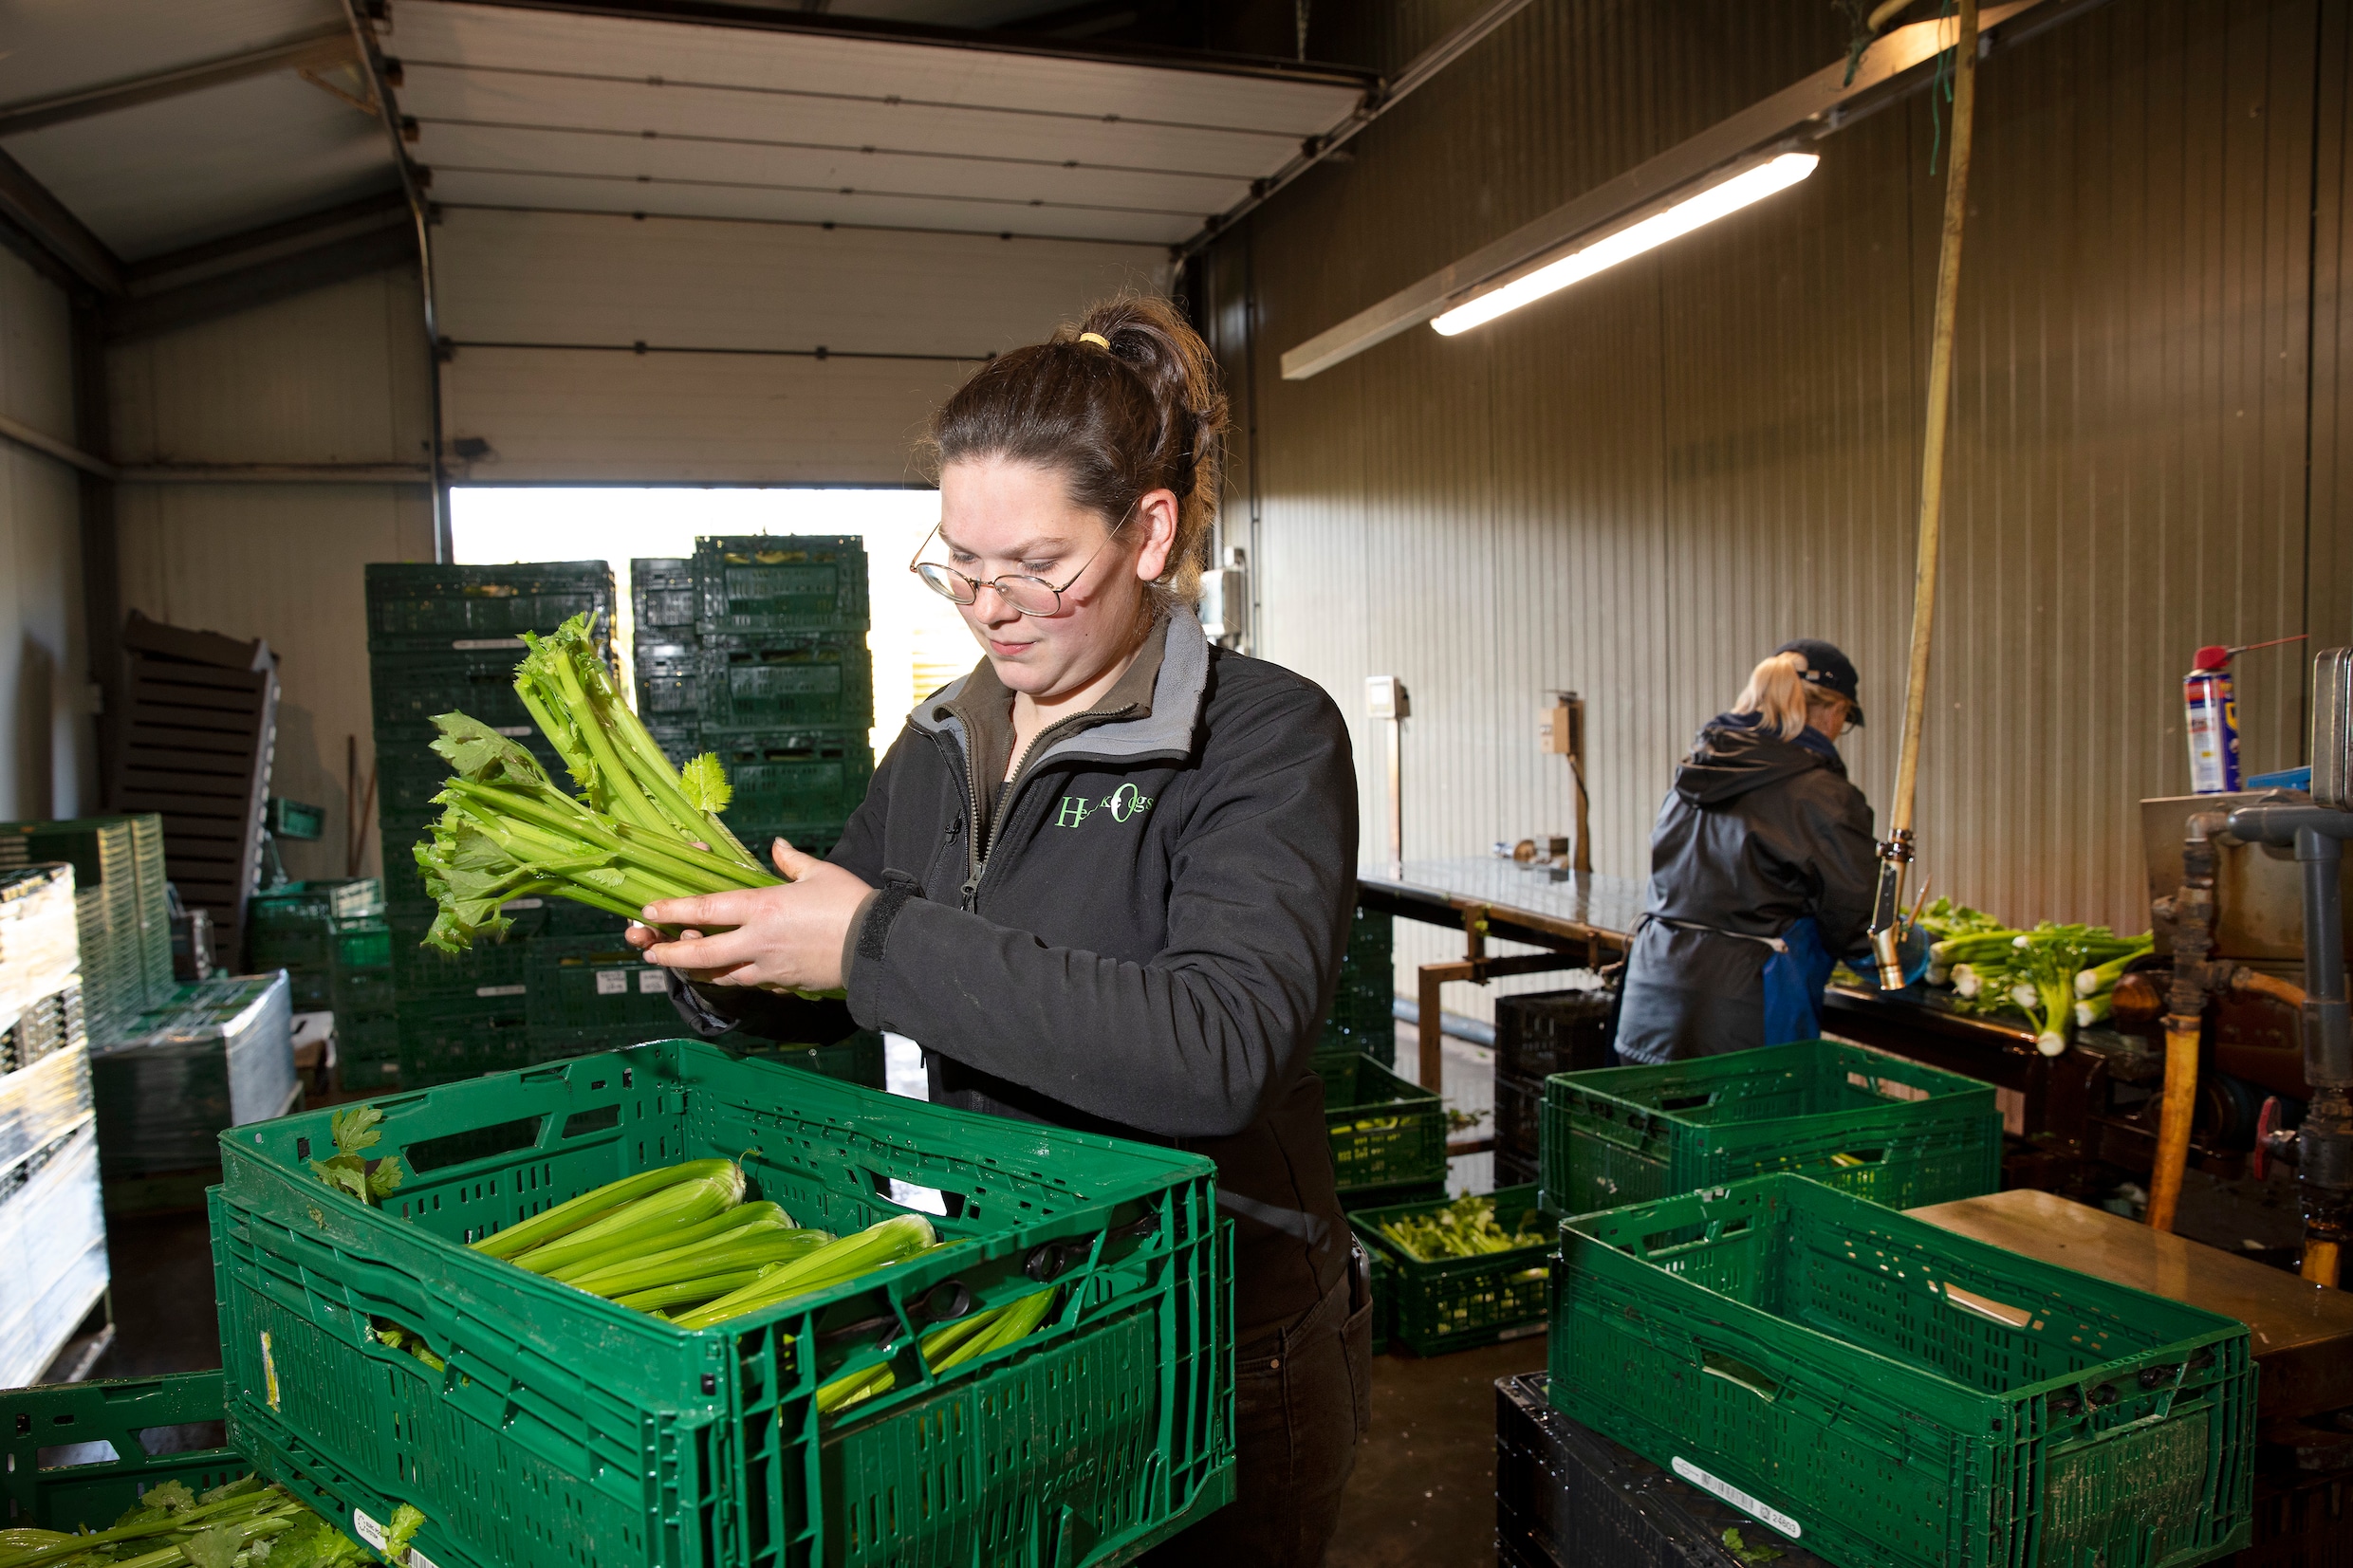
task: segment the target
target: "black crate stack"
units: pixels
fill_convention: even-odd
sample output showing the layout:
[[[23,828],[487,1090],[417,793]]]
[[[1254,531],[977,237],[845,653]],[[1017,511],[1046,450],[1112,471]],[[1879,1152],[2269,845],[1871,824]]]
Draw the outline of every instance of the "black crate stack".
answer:
[[[874,767],[869,737],[874,709],[866,553],[856,536],[728,536],[698,539],[694,558],[632,561],[639,711],[658,742],[676,764],[706,751],[720,757],[734,794],[724,819],[743,842],[759,854],[779,835],[813,855],[828,852],[864,794]]]
[[[1614,992],[1599,987],[1500,997],[1495,1003],[1496,1055],[1494,1073],[1494,1179],[1498,1188],[1536,1181],[1540,1171],[1539,1132],[1546,1079],[1556,1073],[1579,1072],[1613,1066]]]
[[[1347,944],[1334,998],[1316,1049],[1316,1058],[1348,1059],[1360,1054],[1373,1056],[1385,1066],[1395,1065],[1394,917],[1359,907],[1353,911]]]
[[[526,1003],[531,943],[543,937],[619,933],[621,921],[565,899],[520,899],[507,908],[516,924],[504,943],[482,942],[455,958],[419,947],[435,913],[411,852],[439,813],[432,802],[447,779],[447,765],[430,749],[435,714],[462,710],[527,747],[561,784],[568,774],[513,691],[514,669],[525,654],[522,633],[550,634],[575,614],[590,614],[600,646],[609,637],[616,603],[612,570],[603,561],[487,565],[378,563],[366,567],[372,696],[379,778],[379,810],[401,1085],[412,1088],[526,1064],[531,1060]]]

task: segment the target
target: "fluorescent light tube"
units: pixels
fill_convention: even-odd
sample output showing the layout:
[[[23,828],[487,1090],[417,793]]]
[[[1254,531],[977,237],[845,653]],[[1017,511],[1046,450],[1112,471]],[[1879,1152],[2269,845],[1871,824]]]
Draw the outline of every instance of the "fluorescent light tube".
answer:
[[[1813,173],[1821,158],[1810,153],[1783,154],[1684,199],[1648,218],[1619,231],[1436,317],[1431,323],[1440,335],[1456,335],[1633,258],[1801,181]]]

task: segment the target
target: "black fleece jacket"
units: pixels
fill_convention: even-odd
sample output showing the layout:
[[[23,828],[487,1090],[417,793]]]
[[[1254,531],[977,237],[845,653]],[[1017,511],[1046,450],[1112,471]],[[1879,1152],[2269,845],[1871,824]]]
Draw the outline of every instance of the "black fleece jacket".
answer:
[[[1872,810],[1829,744],[1800,745],[1726,716],[1703,729],[1663,802],[1654,828],[1648,917],[1629,954],[1616,1043],[1620,1055],[1635,1061],[1658,1061],[1747,1049],[1763,1043],[1763,968],[1772,950],[1754,938],[1777,937],[1801,916],[1816,919],[1825,948],[1834,955],[1850,951],[1867,928],[1876,885]]]
[[[1339,1280],[1347,1249],[1311,1052],[1333,991],[1353,902],[1357,825],[1352,756],[1343,718],[1323,690],[1284,669],[1210,646],[1190,612],[1171,616],[1149,700],[1047,731],[991,813],[984,861],[974,867],[970,734],[955,707],[973,675],[918,704],[829,858],[883,888],[856,931],[846,979],[849,1012],[860,1025],[906,1035],[925,1047],[936,1102],[1203,1152],[1218,1165],[1220,1206],[1236,1224],[1236,1317],[1244,1340],[1296,1319]],[[793,999],[740,987],[674,987],[682,1014],[706,1037],[736,1025],[784,1040],[830,1039],[824,1016]]]

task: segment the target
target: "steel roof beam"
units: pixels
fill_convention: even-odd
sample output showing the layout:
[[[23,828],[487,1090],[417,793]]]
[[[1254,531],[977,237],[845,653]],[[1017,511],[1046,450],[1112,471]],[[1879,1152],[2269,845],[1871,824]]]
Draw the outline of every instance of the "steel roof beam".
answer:
[[[28,172],[4,153],[0,153],[0,217],[39,246],[82,283],[103,296],[120,296],[125,290],[124,266],[112,250]]]
[[[340,28],[234,56],[228,56],[168,71],[0,108],[0,138],[154,102],[261,75],[348,64],[355,54],[348,30]]]
[[[110,302],[103,312],[103,333],[108,343],[153,336],[380,271],[415,265],[417,253],[414,231],[404,209],[395,213],[395,221],[330,238],[305,250],[270,254],[248,267],[205,276],[185,284]]]

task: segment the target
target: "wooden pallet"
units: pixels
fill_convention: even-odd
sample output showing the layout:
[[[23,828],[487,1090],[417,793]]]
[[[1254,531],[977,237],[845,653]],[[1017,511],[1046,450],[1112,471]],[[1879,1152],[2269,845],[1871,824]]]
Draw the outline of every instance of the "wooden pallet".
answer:
[[[209,911],[216,946],[228,955],[241,949],[246,900],[258,882],[263,854],[264,820],[273,756],[279,687],[275,658],[263,638],[249,642],[154,622],[134,610],[122,636],[131,670],[114,810],[161,814],[169,872],[185,906]]]

